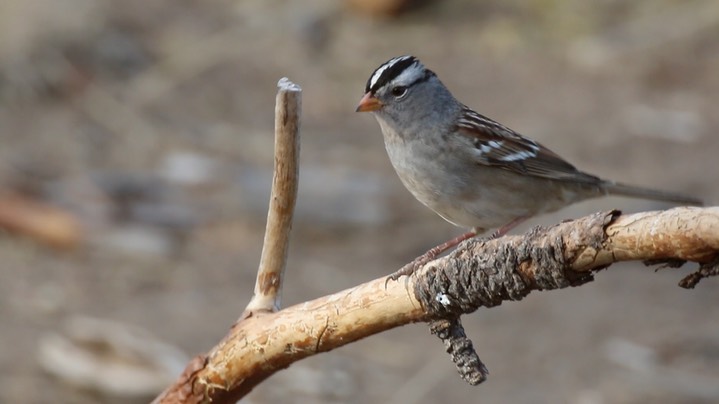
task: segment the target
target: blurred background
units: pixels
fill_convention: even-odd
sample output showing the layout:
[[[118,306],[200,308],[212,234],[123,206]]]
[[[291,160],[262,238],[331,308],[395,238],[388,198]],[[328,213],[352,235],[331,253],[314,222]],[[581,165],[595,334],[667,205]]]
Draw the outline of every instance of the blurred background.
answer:
[[[461,233],[415,201],[397,179],[386,157],[379,128],[372,116],[353,112],[371,72],[388,58],[407,53],[420,57],[465,104],[538,140],[587,171],[616,180],[696,195],[711,203],[718,200],[719,144],[719,3],[712,0],[634,0],[337,1],[4,0],[0,8],[0,403],[145,403],[181,370],[187,357],[207,350],[224,335],[250,298],[262,242],[273,159],[273,114],[277,80],[285,75],[303,87],[301,183],[284,292],[284,305],[299,303],[388,274],[432,246]],[[719,401],[719,298],[717,280],[709,279],[690,292],[676,285],[691,268],[655,272],[638,264],[624,264],[597,275],[596,281],[580,288],[533,294],[524,300],[465,316],[464,323],[491,375],[487,383],[474,388],[461,381],[440,344],[422,324],[402,327],[296,364],[268,380],[245,400],[250,403],[438,403],[707,403]],[[651,202],[605,197],[534,220],[522,229],[613,208],[629,212],[669,207]]]

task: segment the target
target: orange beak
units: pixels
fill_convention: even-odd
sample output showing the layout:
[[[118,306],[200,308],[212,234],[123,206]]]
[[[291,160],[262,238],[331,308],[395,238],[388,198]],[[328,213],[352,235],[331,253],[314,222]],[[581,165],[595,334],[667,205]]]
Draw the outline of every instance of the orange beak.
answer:
[[[380,101],[369,92],[367,92],[362,98],[359,103],[356,109],[356,112],[369,112],[378,110],[384,105]]]

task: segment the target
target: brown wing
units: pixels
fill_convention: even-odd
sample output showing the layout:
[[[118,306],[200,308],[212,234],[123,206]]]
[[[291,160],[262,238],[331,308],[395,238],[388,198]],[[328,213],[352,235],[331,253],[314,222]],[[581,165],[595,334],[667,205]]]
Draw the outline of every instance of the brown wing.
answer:
[[[521,135],[505,126],[465,107],[457,122],[457,130],[472,138],[476,149],[477,163],[492,166],[516,172],[521,174],[562,181],[569,181],[593,184],[601,182],[599,178],[580,171],[552,151],[538,143]]]

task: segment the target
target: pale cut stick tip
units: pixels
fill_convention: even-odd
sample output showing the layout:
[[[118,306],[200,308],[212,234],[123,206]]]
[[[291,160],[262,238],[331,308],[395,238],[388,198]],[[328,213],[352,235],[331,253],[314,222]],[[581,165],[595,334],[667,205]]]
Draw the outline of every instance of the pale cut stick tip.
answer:
[[[283,77],[278,81],[277,85],[280,90],[296,92],[301,92],[302,90],[300,86],[294,83],[286,77]]]

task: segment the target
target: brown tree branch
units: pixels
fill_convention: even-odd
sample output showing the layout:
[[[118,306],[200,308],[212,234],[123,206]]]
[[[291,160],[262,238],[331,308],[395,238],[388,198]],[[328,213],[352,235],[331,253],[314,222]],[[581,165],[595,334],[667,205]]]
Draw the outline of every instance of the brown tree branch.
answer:
[[[480,307],[493,307],[506,300],[519,300],[532,291],[576,286],[592,280],[594,272],[615,262],[632,260],[693,261],[706,265],[715,264],[719,251],[719,208],[684,208],[627,215],[611,212],[599,213],[545,229],[535,228],[526,234],[490,240],[473,239],[463,243],[452,253],[427,264],[409,279],[385,284],[385,278],[376,279],[359,286],[272,313],[260,313],[238,322],[224,339],[205,356],[196,358],[177,382],[155,400],[159,403],[235,402],[272,374],[305,357],[330,350],[391,328],[414,322],[447,319],[451,321]],[[466,353],[452,356],[458,366],[472,360],[474,351],[460,340],[459,344],[444,339],[445,343],[460,347]],[[479,381],[478,373],[464,367],[459,369]],[[483,366],[477,357],[473,367]]]
[[[301,109],[301,88],[285,77],[278,82],[275,111],[275,137],[274,172],[263,246],[253,296],[241,317],[242,319],[260,311],[276,311],[280,309],[283,277],[286,264],[290,233],[297,194],[299,175],[299,154],[300,142],[299,133]]]

